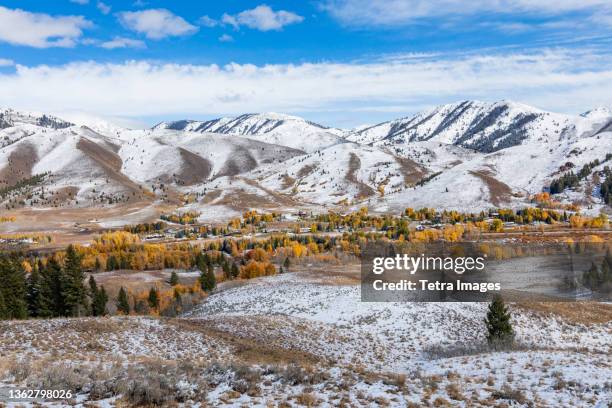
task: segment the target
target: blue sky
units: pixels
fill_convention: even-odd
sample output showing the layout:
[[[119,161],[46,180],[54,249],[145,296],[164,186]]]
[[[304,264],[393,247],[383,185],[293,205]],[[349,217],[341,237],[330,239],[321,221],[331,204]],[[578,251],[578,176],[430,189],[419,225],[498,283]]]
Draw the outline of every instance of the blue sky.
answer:
[[[77,112],[149,123],[162,119],[203,118],[247,112],[272,110],[297,114],[328,125],[351,126],[404,116],[437,104],[466,99],[513,99],[546,109],[575,113],[600,105],[612,105],[611,76],[612,5],[606,0],[471,0],[378,0],[232,1],[212,2],[141,0],[58,0],[44,2],[38,0],[0,1],[0,104],[25,109],[58,112]]]

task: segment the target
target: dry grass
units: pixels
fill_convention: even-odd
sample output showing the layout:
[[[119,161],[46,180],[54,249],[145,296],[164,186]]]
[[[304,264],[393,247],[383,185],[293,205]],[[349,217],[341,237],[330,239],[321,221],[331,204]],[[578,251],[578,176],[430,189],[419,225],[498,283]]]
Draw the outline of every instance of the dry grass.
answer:
[[[220,342],[229,346],[232,350],[232,357],[244,363],[256,365],[269,365],[273,364],[280,365],[289,364],[294,362],[303,365],[313,365],[322,363],[320,357],[304,351],[293,349],[284,348],[273,341],[267,342],[262,342],[248,337],[248,330],[245,330],[244,336],[240,336],[223,329],[216,327],[209,322],[198,320],[178,319],[169,322],[182,330],[197,331]]]
[[[489,191],[490,199],[494,206],[499,207],[503,205],[503,203],[509,202],[511,198],[512,192],[511,188],[506,184],[500,181],[494,177],[494,173],[492,171],[484,169],[485,170],[473,171],[469,171],[469,173],[483,181],[487,187]]]
[[[524,310],[546,315],[552,315],[572,323],[589,325],[598,324],[604,324],[612,321],[612,304],[593,302],[529,302],[525,301],[516,303],[516,307]]]
[[[357,179],[356,175],[357,171],[361,168],[361,160],[355,153],[351,153],[349,161],[349,167],[345,176],[345,179],[358,187],[359,191],[356,197],[358,199],[363,199],[375,195],[375,191],[369,186],[361,181]]]

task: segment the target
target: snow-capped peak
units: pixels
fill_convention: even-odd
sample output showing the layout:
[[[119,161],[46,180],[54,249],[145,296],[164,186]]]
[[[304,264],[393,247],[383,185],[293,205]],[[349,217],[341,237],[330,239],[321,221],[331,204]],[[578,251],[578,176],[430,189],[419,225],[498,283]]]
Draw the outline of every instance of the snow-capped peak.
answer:
[[[60,129],[69,127],[74,125],[71,123],[50,115],[35,112],[17,111],[10,108],[2,109],[0,107],[0,129],[2,129],[20,125],[32,125],[56,129]]]
[[[612,117],[612,109],[608,107],[597,107],[593,109],[585,112],[580,115],[582,117],[588,119],[597,120],[606,119]]]

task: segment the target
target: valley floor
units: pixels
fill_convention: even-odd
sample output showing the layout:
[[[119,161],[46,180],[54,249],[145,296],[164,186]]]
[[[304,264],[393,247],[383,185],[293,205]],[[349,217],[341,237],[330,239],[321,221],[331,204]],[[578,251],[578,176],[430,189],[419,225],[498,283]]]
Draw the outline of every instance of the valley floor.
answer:
[[[607,407],[612,399],[612,306],[603,304],[573,304],[571,314],[565,304],[536,307],[510,304],[517,336],[516,349],[496,353],[484,350],[484,322],[486,303],[361,303],[360,292],[352,274],[316,272],[304,267],[302,271],[222,286],[190,314],[175,319],[131,317],[67,319],[0,322],[0,387],[13,386],[69,388],[78,394],[71,404],[97,406],[149,404],[171,405],[176,401],[188,406],[404,406],[464,406]]]

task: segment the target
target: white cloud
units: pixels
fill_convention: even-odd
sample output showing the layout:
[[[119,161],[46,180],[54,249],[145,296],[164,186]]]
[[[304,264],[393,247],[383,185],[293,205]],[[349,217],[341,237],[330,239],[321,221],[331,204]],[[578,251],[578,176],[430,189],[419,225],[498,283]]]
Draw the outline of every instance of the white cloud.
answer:
[[[206,15],[203,15],[198,21],[198,23],[203,26],[211,28],[219,25],[218,21]]]
[[[10,59],[0,58],[0,67],[12,66],[15,65],[14,61]]]
[[[100,11],[103,14],[109,14],[111,11],[111,6],[108,5],[101,1],[98,1],[96,6]]]
[[[82,29],[93,27],[92,23],[81,16],[52,16],[40,13],[33,13],[18,9],[10,9],[0,6],[0,40],[15,45],[29,46],[38,48],[59,47],[71,47],[75,45],[77,40],[82,36]]]
[[[149,39],[157,40],[172,36],[180,36],[191,35],[198,31],[197,27],[192,25],[180,17],[165,9],[149,9],[147,10],[132,12],[125,12],[119,13],[119,20],[126,28],[145,35]]]
[[[320,7],[344,24],[355,26],[407,25],[420,18],[467,15],[481,13],[527,13],[553,15],[566,12],[586,10],[599,13],[604,9],[610,10],[610,0],[472,0],[468,1],[460,0],[322,0]]]
[[[100,43],[100,47],[107,49],[128,48],[145,48],[146,44],[140,40],[121,37],[116,37],[112,40]]]
[[[79,4],[81,5],[85,5],[89,3],[89,0],[69,0],[73,3]]]
[[[217,39],[221,42],[233,42],[234,40],[234,39],[231,35],[225,34],[223,34]]]
[[[232,25],[236,30],[241,25],[262,31],[281,30],[284,26],[301,22],[305,19],[301,16],[291,12],[283,10],[275,11],[268,6],[263,4],[252,9],[243,11],[235,15],[223,14],[222,21],[226,24]]]
[[[111,64],[91,62],[74,63],[62,66],[17,66],[14,71],[0,74],[0,92],[4,105],[39,111],[61,111],[80,110],[100,115],[133,117],[229,114],[259,111],[310,112],[337,112],[338,117],[353,117],[361,121],[368,121],[368,112],[389,111],[405,105],[419,111],[423,107],[466,99],[494,100],[511,99],[554,111],[579,112],[598,105],[612,105],[612,56],[608,52],[564,50],[558,49],[516,54],[423,56],[418,58],[383,58],[367,63],[324,63],[282,64],[258,66],[249,64],[207,65],[162,64],[139,61]],[[398,117],[412,112],[398,112]]]

